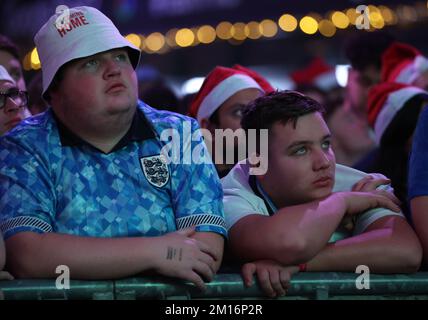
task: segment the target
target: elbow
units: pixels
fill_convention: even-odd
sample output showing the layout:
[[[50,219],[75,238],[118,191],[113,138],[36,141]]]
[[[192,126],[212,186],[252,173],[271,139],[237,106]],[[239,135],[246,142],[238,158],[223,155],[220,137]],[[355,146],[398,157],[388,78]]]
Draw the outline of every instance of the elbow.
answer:
[[[27,261],[26,261],[25,257],[17,257],[19,256],[9,257],[8,255],[8,271],[13,274],[15,278],[24,279],[35,278],[35,273],[33,269],[32,271],[32,265]]]
[[[419,243],[415,243],[410,246],[405,246],[401,253],[398,261],[401,261],[399,268],[399,272],[406,273],[416,273],[419,269],[421,265],[423,257],[423,252],[422,248]]]

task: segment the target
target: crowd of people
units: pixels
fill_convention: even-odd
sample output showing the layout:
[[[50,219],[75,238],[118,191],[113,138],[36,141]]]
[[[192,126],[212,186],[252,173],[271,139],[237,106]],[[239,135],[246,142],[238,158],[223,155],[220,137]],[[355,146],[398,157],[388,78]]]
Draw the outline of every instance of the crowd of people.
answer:
[[[241,65],[213,67],[199,90],[185,107],[160,80],[151,86],[139,86],[137,70],[141,51],[122,36],[110,19],[97,9],[90,7],[70,8],[70,15],[86,22],[67,26],[57,26],[58,13],[50,17],[34,37],[43,71],[33,79],[27,90],[16,46],[5,36],[0,37],[0,268],[0,279],[27,278],[54,278],[57,265],[68,265],[72,279],[115,279],[144,274],[156,274],[188,281],[203,290],[216,273],[231,270],[242,273],[244,285],[251,286],[255,275],[268,297],[286,295],[292,275],[298,272],[334,271],[351,273],[360,265],[366,265],[373,273],[413,273],[428,266],[428,167],[424,161],[428,155],[428,59],[410,44],[399,42],[386,33],[360,31],[346,42],[345,53],[351,65],[346,89],[339,88],[330,66],[319,57],[291,75],[296,85],[294,91],[275,88],[257,72]]]

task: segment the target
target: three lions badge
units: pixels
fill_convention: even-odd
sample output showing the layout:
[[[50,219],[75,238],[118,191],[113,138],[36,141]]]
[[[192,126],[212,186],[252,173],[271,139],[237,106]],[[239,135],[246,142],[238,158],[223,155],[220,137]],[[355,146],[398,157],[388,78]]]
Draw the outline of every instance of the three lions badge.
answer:
[[[166,160],[163,155],[157,155],[153,156],[144,157],[140,158],[140,162],[145,176],[148,181],[154,186],[160,188],[164,186],[168,183],[170,174]]]

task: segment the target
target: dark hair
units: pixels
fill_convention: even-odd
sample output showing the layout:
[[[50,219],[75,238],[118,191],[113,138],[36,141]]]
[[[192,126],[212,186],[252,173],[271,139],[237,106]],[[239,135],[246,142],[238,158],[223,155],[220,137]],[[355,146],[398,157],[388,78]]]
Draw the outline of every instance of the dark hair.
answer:
[[[139,91],[139,95],[142,100],[153,108],[175,112],[177,112],[179,108],[179,101],[176,95],[172,89],[162,80],[157,80],[159,81],[155,81],[146,87]]]
[[[5,51],[9,53],[13,56],[18,60],[19,60],[19,54],[17,46],[7,37],[1,34],[0,35],[0,50]]]
[[[274,123],[279,122],[285,124],[291,120],[296,125],[298,118],[304,115],[315,112],[324,113],[324,109],[320,103],[309,97],[296,91],[286,90],[281,91],[275,91],[258,98],[247,105],[243,112],[243,117],[241,121],[241,125],[244,130],[253,129],[270,129]]]
[[[344,50],[346,57],[350,62],[353,68],[359,71],[366,69],[368,67],[373,66],[380,70],[381,68],[382,53],[388,48],[395,39],[391,34],[379,31],[373,32],[358,31],[352,35],[345,41]]]
[[[242,128],[246,131],[247,135],[249,129],[256,129],[257,141],[259,141],[260,129],[266,129],[270,130],[275,123],[279,122],[285,125],[290,121],[292,121],[295,128],[295,126],[299,117],[316,112],[324,113],[324,108],[320,103],[313,99],[296,91],[286,90],[281,91],[275,91],[260,97],[250,103],[244,108],[241,123]]]

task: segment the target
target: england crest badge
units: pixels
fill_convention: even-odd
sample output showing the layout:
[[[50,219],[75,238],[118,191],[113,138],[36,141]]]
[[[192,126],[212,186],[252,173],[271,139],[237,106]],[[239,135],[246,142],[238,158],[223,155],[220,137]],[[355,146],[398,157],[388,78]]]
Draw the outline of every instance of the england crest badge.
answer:
[[[140,160],[141,166],[145,176],[149,183],[156,187],[160,188],[164,186],[168,183],[170,175],[169,170],[165,157],[162,155],[154,155],[156,156],[141,157]]]

